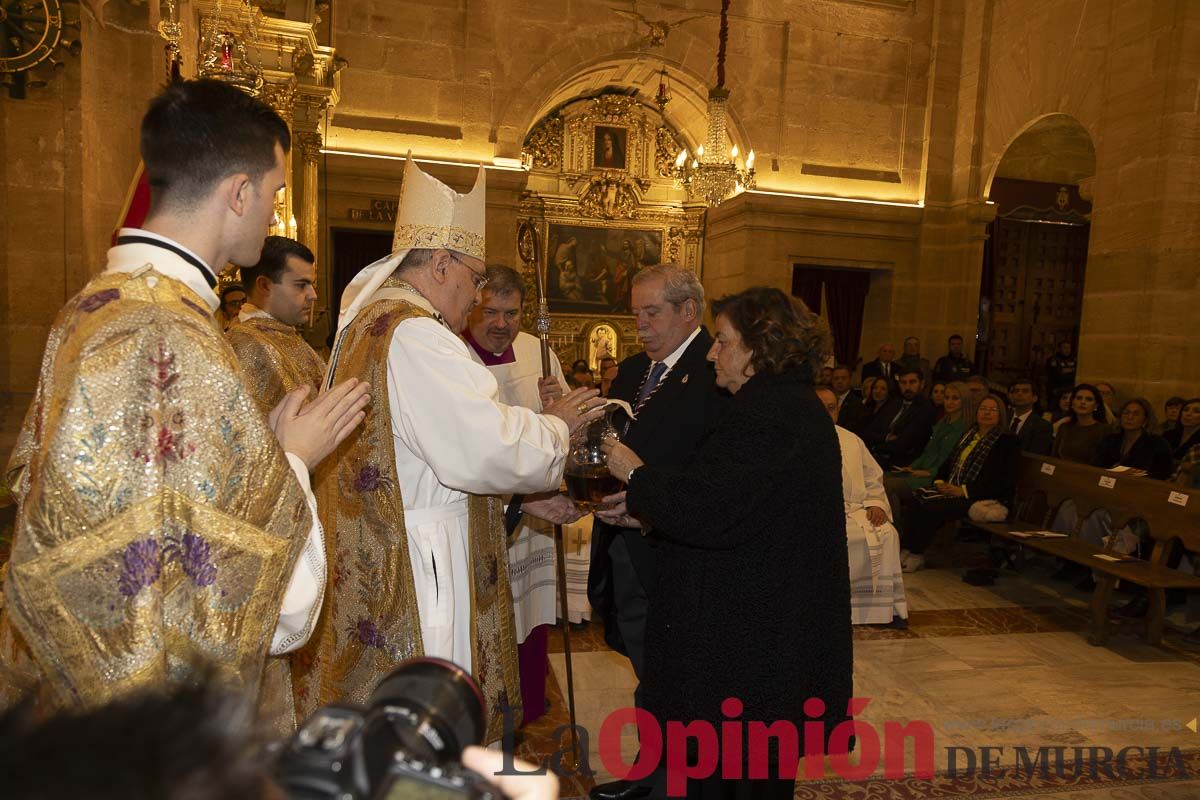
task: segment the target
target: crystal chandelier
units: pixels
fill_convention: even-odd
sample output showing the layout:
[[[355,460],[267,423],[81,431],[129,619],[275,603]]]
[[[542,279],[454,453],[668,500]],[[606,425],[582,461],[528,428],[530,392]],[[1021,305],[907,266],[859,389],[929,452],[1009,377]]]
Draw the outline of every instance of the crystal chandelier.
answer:
[[[685,147],[678,155],[672,173],[677,186],[684,188],[690,200],[700,200],[710,207],[717,206],[734,192],[755,188],[754,151],[749,151],[743,167],[736,144],[725,155],[727,136],[727,105],[730,92],[724,87],[726,46],[728,35],[728,13],[730,0],[722,0],[717,69],[717,85],[709,91],[707,108],[708,124],[706,140],[693,157]]]

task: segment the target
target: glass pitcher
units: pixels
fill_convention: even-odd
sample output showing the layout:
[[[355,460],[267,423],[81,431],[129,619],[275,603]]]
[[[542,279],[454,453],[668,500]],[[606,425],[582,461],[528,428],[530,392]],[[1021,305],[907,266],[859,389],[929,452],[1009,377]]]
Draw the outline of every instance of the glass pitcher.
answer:
[[[606,410],[605,415],[587,426],[583,437],[573,445],[567,459],[565,478],[569,497],[584,511],[589,512],[606,507],[601,501],[603,497],[617,493],[623,489],[622,482],[610,474],[607,463],[607,457],[601,448],[603,441],[620,438],[613,423],[613,414],[621,409],[611,404]]]

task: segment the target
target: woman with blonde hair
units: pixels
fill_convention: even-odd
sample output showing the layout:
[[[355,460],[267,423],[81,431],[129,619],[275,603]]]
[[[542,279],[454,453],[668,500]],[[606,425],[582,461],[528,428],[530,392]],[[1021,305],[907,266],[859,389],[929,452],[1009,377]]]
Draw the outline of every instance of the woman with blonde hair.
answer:
[[[978,402],[963,382],[950,382],[945,385],[943,402],[944,415],[934,426],[931,437],[920,455],[908,465],[889,472],[884,479],[884,485],[893,509],[902,509],[902,502],[910,497],[915,490],[931,486],[938,471],[954,449],[974,419]]]

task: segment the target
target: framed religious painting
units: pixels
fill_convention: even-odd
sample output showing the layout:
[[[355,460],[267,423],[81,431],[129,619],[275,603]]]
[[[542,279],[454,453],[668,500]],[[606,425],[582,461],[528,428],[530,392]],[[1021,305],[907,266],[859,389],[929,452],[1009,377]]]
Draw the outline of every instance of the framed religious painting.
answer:
[[[626,169],[626,158],[628,138],[628,131],[625,127],[595,125],[594,132],[593,167],[609,169]]]
[[[662,230],[615,227],[601,227],[556,223],[549,223],[547,239],[547,298],[552,312],[576,314],[630,314],[631,289],[633,277],[643,269],[662,262]]]

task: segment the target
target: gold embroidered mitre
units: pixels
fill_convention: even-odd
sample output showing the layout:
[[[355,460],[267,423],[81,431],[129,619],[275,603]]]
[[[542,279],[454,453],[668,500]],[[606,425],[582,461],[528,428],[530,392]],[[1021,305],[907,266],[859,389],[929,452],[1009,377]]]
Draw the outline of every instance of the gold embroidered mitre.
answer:
[[[486,201],[485,172],[480,166],[474,186],[469,193],[461,194],[420,169],[410,156],[406,161],[397,210],[392,249],[393,253],[415,249],[446,249],[483,260],[485,259],[485,217]]]
[[[342,332],[374,298],[375,293],[391,275],[411,249],[444,249],[485,261],[486,175],[481,165],[474,185],[470,192],[462,194],[419,169],[410,154],[405,164],[397,210],[392,251],[390,255],[365,267],[357,273],[343,292],[337,328]]]

